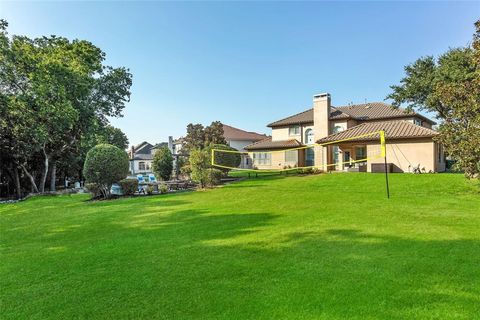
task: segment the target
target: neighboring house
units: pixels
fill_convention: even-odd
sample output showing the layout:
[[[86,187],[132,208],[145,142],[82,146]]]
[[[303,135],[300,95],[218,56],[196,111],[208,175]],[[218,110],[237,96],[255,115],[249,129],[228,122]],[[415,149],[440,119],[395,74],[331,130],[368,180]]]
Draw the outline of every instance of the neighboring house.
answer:
[[[223,125],[224,137],[228,145],[233,148],[237,150],[243,152],[247,152],[244,148],[245,146],[250,145],[256,142],[266,139],[268,136],[261,134],[255,132],[247,131],[224,124]],[[172,146],[172,152],[175,156],[179,154],[184,142],[184,138],[183,137],[173,141]],[[242,154],[240,168],[252,168],[252,161],[248,155],[249,154]]]
[[[183,147],[184,139],[185,138],[181,137],[175,140],[172,139],[172,145],[170,149],[173,155],[179,155],[182,148]]]
[[[224,137],[230,147],[242,152],[247,152],[245,149],[246,146],[259,141],[266,139],[268,136],[254,132],[247,131],[223,124]],[[251,158],[246,154],[242,154],[240,168],[251,168],[253,164]]]
[[[438,172],[445,171],[445,159],[441,145],[435,142],[432,138],[438,134],[432,127],[435,122],[417,113],[395,108],[383,102],[377,102],[337,107],[331,106],[331,99],[328,93],[313,96],[313,108],[274,122],[268,125],[272,130],[271,137],[243,148],[253,154],[254,167],[261,169],[281,169],[285,167],[292,167],[315,166],[327,170],[364,171],[376,171],[383,168],[378,165],[384,163],[384,158],[378,158],[355,163],[354,161],[376,156],[380,153],[379,136],[374,137],[350,140],[347,142],[283,152],[270,152],[277,150],[299,148],[316,144],[329,143],[385,129],[387,148],[387,160],[392,172],[410,172],[416,167],[424,168],[426,172]]]
[[[152,166],[153,156],[157,150],[163,147],[168,147],[168,143],[165,142],[157,144],[155,146],[145,141],[136,146],[132,146],[128,153],[129,157],[130,165],[130,171],[132,175],[143,174],[147,174],[152,173]]]

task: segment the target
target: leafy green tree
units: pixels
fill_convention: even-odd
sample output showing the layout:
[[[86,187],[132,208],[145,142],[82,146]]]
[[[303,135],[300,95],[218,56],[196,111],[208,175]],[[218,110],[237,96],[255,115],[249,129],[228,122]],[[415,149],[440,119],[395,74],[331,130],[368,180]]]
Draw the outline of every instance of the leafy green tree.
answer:
[[[205,138],[205,134],[203,125],[199,124],[195,124],[189,123],[191,124],[188,124],[186,129],[187,133],[184,139],[184,145],[182,149],[182,151],[187,153],[194,149],[202,149],[204,148]]]
[[[196,149],[190,150],[189,165],[191,172],[191,176],[192,180],[200,184],[201,189],[202,188],[206,187],[209,179],[208,172],[209,167],[210,169],[210,158],[208,153],[206,150]]]
[[[219,121],[215,121],[205,128],[204,133],[204,146],[208,146],[212,144],[225,145],[227,144],[226,139],[225,141],[224,135],[223,124]]]
[[[8,25],[5,20],[0,20],[0,99],[5,121],[1,122],[0,139],[7,142],[2,148],[2,152],[6,149],[11,155],[11,167],[20,168],[30,181],[34,192],[44,191],[47,174],[50,169],[53,182],[57,163],[64,163],[74,155],[82,163],[85,155],[82,151],[82,141],[92,136],[92,131],[101,128],[108,130],[108,117],[119,117],[130,97],[131,75],[125,68],[115,68],[104,66],[105,54],[91,43],[83,40],[72,40],[54,36],[32,39],[22,36],[9,37],[6,30]],[[113,138],[120,138],[117,131]]]
[[[202,149],[212,144],[225,144],[227,143],[224,137],[223,124],[218,121],[213,121],[209,126],[205,127],[200,124],[189,124],[187,127],[187,133],[185,137],[183,151],[187,153],[191,150],[196,149]]]
[[[393,92],[386,97],[392,99],[394,107],[406,103],[410,109],[417,109],[435,113],[436,117],[442,120],[439,129],[440,134],[438,141],[443,144],[448,155],[455,159],[459,167],[464,170],[465,174],[468,178],[478,177],[480,172],[480,20],[476,22],[476,30],[472,46],[451,49],[436,59],[431,56],[424,57],[405,67],[406,76],[400,81],[400,85],[392,85]]]
[[[108,125],[100,129],[100,132],[97,136],[97,144],[104,143],[114,145],[123,150],[127,150],[129,143],[127,136],[118,128],[114,127],[110,125]]]
[[[125,179],[128,174],[129,166],[129,161],[127,153],[116,146],[105,144],[101,144],[92,148],[87,154],[83,170],[87,183],[93,183],[99,185],[104,197],[108,197],[111,185],[116,182]]]
[[[162,180],[167,181],[170,179],[172,173],[173,167],[173,157],[168,147],[163,147],[156,151],[154,155],[152,164],[152,168],[154,172],[157,176],[161,177]]]

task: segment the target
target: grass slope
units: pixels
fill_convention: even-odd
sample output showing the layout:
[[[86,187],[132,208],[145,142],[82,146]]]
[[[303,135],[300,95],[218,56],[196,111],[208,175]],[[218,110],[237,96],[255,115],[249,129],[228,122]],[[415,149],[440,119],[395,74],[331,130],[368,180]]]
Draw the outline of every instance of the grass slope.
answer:
[[[1,319],[127,319],[346,319],[478,319],[480,314],[480,197],[477,186],[458,175],[391,175],[392,199],[386,200],[383,174],[329,174],[318,176],[292,177],[274,177],[250,180],[209,191],[91,203],[85,196],[41,197],[12,205],[0,206],[1,244],[0,281]]]

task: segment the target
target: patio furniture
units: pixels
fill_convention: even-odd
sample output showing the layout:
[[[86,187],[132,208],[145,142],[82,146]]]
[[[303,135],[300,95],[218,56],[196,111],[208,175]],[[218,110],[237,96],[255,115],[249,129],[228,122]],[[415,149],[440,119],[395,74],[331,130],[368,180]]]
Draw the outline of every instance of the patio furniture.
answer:
[[[158,182],[154,174],[149,174],[148,177],[149,182],[152,183],[156,183]]]
[[[143,193],[145,194],[146,183],[144,177],[144,176],[139,174],[139,175],[136,176],[138,181],[138,193]]]

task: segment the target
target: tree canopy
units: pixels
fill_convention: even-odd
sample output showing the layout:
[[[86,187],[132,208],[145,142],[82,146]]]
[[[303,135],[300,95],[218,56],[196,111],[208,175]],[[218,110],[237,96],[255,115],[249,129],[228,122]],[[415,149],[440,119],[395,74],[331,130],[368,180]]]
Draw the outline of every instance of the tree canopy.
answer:
[[[187,153],[194,149],[203,149],[211,144],[225,144],[227,143],[224,137],[223,124],[219,121],[213,121],[209,126],[205,127],[201,124],[192,124],[190,123],[187,127],[187,133],[184,140],[184,145],[182,150]]]
[[[480,172],[480,20],[475,23],[476,29],[471,46],[451,49],[437,58],[431,56],[423,57],[405,67],[405,76],[398,85],[391,86],[393,92],[386,97],[393,100],[393,106],[399,106],[406,103],[410,109],[423,110],[434,113],[436,117],[442,121],[439,127],[440,134],[438,141],[443,144],[448,155],[457,161],[458,166],[462,169],[469,178],[478,177]]]
[[[156,151],[153,157],[152,168],[155,174],[165,181],[169,180],[171,176],[173,168],[173,158],[172,154],[168,148],[169,147],[163,147]]]
[[[119,117],[129,100],[132,77],[126,68],[115,68],[104,65],[105,53],[99,48],[85,40],[69,40],[63,37],[51,36],[32,39],[24,36],[9,36],[7,32],[8,23],[0,19],[0,114],[2,115],[0,123],[0,152],[8,155],[8,162],[2,162],[1,171],[13,172],[16,168],[20,168],[28,179],[33,191],[44,191],[48,172],[54,180],[56,165],[66,161],[71,161],[72,166],[82,167],[86,152],[92,145],[101,142],[113,143],[123,148],[129,141],[121,131],[109,125],[108,117]],[[19,177],[16,189],[21,189]]]

